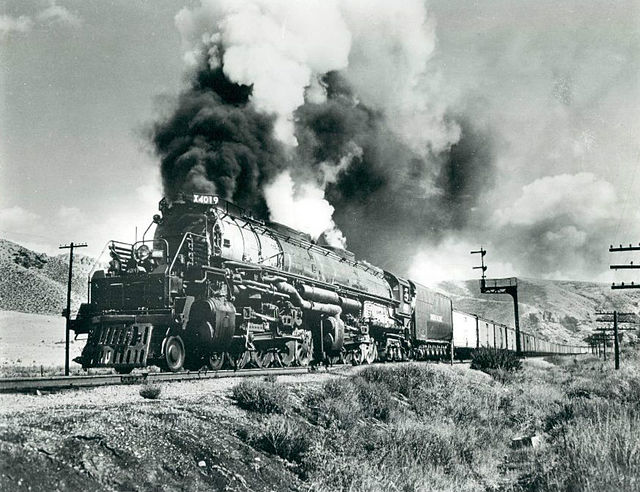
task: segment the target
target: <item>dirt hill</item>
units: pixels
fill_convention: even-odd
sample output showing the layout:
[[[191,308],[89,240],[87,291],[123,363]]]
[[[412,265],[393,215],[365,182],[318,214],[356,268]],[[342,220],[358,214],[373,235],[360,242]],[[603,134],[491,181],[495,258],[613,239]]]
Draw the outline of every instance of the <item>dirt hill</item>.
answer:
[[[68,273],[68,255],[50,256],[43,253],[37,253],[7,240],[0,239],[0,310],[15,311],[31,313],[60,315],[66,304],[66,300]],[[87,277],[94,261],[91,257],[80,255],[74,255],[74,275],[72,283],[72,310],[76,309],[82,301],[86,300],[87,292]]]
[[[599,310],[616,310],[636,313],[640,312],[640,292],[632,290],[624,291],[612,291],[608,284],[572,281],[561,281],[518,278],[518,288],[520,325],[523,330],[557,341],[580,341],[596,327],[595,312]],[[479,280],[440,283],[439,288],[453,298],[455,308],[512,326],[514,322],[512,297],[504,295],[480,294]]]

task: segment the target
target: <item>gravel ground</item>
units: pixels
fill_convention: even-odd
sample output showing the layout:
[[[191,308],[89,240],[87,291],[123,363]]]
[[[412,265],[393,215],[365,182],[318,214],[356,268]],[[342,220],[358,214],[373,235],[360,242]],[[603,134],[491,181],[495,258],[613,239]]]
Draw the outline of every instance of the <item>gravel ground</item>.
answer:
[[[186,490],[234,490],[238,491],[299,490],[302,486],[285,461],[256,451],[237,437],[236,430],[250,417],[232,403],[229,397],[231,389],[241,378],[169,383],[162,385],[162,392],[158,400],[145,400],[139,394],[140,386],[105,387],[86,390],[73,390],[41,395],[8,394],[0,396],[0,490],[22,491],[79,490]],[[340,377],[355,370],[346,366],[330,373],[322,372],[279,377],[278,381],[287,384],[317,384],[329,378]]]

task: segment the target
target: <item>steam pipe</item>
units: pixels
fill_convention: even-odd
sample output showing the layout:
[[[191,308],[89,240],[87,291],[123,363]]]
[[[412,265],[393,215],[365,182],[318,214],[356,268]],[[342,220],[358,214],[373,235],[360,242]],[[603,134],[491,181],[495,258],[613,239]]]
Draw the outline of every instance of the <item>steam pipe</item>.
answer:
[[[293,285],[285,282],[277,282],[275,285],[278,290],[289,295],[292,303],[298,307],[315,312],[336,316],[340,315],[342,311],[341,307],[337,305],[322,303],[318,303],[305,300],[295,288]]]

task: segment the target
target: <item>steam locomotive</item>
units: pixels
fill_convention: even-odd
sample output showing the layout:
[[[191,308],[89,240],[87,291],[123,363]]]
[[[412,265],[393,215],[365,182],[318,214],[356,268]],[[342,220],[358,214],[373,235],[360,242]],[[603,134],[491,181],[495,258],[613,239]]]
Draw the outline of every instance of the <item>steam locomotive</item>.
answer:
[[[463,332],[473,327],[453,311],[452,299],[358,259],[350,251],[314,242],[310,236],[278,223],[258,221],[239,207],[214,195],[193,194],[159,202],[160,215],[154,215],[155,236],[130,244],[111,240],[105,249],[111,257],[107,268],[93,272],[90,279],[88,303],[82,304],[70,327],[78,334],[89,334],[81,356],[75,359],[83,368],[110,367],[121,373],[154,364],[167,371],[209,369],[306,365],[315,362],[364,364],[377,360],[392,361],[413,359],[446,358],[454,357],[454,319],[460,319],[460,357],[473,345],[469,334],[462,345]],[[479,337],[480,318],[475,317],[475,346],[498,346],[497,332],[493,323],[493,342]],[[504,348],[509,348],[509,337],[505,330]]]

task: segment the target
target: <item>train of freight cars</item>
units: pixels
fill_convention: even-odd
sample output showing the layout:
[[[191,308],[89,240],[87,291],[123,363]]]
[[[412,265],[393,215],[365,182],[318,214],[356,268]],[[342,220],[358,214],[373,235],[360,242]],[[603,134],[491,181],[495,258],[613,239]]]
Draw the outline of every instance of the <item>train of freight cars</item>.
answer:
[[[154,237],[131,244],[112,241],[104,248],[111,258],[107,266],[91,273],[88,302],[83,304],[70,325],[76,334],[89,334],[81,356],[74,360],[84,367],[111,367],[123,374],[135,368],[156,365],[167,371],[196,370],[206,366],[215,370],[227,365],[233,368],[305,365],[315,362],[364,364],[379,360],[389,361],[451,357],[455,346],[459,357],[466,357],[470,349],[482,346],[515,348],[515,332],[510,328],[452,309],[452,300],[423,286],[355,258],[351,252],[313,242],[309,236],[282,225],[255,220],[235,205],[216,196],[195,194],[160,203],[160,214],[153,217]],[[523,351],[539,353],[579,352],[584,349],[555,344],[521,333]]]

